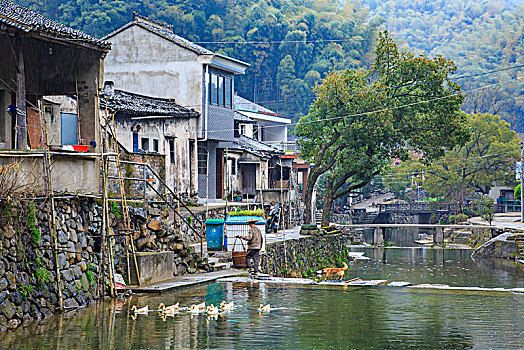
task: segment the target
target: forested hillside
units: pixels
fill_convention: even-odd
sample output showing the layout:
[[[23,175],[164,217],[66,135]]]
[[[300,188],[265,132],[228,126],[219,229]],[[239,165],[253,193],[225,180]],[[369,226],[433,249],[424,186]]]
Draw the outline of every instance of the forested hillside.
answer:
[[[504,71],[494,74],[482,74],[486,72],[512,66],[524,65],[524,1],[448,0],[414,0],[410,1],[392,0],[363,0],[364,4],[370,8],[370,17],[376,15],[385,19],[385,26],[408,46],[416,51],[432,55],[440,54],[453,60],[458,67],[456,76],[467,75],[480,75],[456,81],[464,85],[464,90],[471,90],[489,84],[498,84],[489,89],[483,89],[470,93],[463,108],[469,112],[500,114],[519,132],[524,132],[524,68]]]
[[[14,0],[51,18],[99,37],[103,36],[131,20],[133,11],[172,25],[175,32],[206,47],[246,61],[251,64],[246,75],[237,80],[237,90],[245,97],[261,103],[294,119],[307,112],[312,99],[311,89],[320,78],[333,68],[351,68],[370,65],[377,31],[384,24],[403,44],[414,50],[431,56],[439,54],[454,60],[458,67],[456,76],[471,75],[476,76],[457,80],[467,91],[490,83],[498,85],[470,93],[465,105],[466,111],[500,114],[519,131],[524,132],[524,69],[504,71],[487,75],[481,73],[524,63],[524,0],[503,1],[473,0],[348,0],[112,0]]]
[[[312,89],[317,81],[333,68],[351,68],[368,65],[371,61],[380,20],[368,21],[366,10],[353,4],[330,0],[214,0],[184,0],[180,1],[164,0],[125,1],[105,0],[57,0],[39,1],[17,0],[22,4],[58,21],[99,37],[109,33],[132,19],[132,11],[172,25],[175,32],[212,50],[220,51],[233,57],[246,61],[251,64],[246,75],[237,80],[237,91],[243,96],[258,102],[296,120],[308,111],[313,96]]]

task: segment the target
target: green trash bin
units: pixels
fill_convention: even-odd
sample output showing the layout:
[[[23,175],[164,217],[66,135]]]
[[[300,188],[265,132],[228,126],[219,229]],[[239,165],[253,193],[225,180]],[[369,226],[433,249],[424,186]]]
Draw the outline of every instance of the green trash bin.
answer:
[[[224,234],[224,219],[209,219],[205,221],[206,227],[206,233],[207,251],[219,251],[223,250]]]

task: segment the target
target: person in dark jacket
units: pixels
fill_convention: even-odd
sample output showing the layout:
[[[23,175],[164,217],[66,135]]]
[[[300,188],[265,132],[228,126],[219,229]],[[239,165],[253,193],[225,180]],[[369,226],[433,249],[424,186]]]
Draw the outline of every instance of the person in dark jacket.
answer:
[[[255,226],[257,219],[253,218],[247,221],[250,228],[247,236],[238,235],[237,237],[244,240],[248,241],[248,248],[246,256],[247,264],[249,269],[253,268],[255,274],[258,274],[259,268],[260,251],[262,247],[263,241],[263,237],[260,229]],[[253,259],[253,265],[251,265],[251,259]]]

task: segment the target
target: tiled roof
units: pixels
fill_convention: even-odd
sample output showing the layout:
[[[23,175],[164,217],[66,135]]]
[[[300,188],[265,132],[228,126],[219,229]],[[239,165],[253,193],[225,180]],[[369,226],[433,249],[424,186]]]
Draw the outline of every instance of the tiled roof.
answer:
[[[234,115],[234,120],[237,121],[244,123],[256,124],[257,123],[256,120],[237,112],[235,112]]]
[[[0,22],[16,28],[28,33],[44,34],[52,37],[64,39],[71,39],[77,42],[87,44],[106,51],[112,47],[110,43],[96,38],[84,33],[49,19],[33,11],[8,0],[0,0]]]
[[[104,38],[109,38],[122,31],[134,25],[138,25],[138,26],[155,34],[161,37],[177,44],[194,52],[198,54],[205,55],[212,55],[213,52],[188,40],[173,33],[171,26],[163,25],[148,18],[143,16],[138,15],[137,13],[133,13],[133,21],[127,24],[108,35]]]
[[[248,152],[261,156],[266,157],[270,157],[274,154],[281,154],[282,152],[277,149],[257,140],[247,137],[243,135],[239,135],[241,136],[237,138],[236,137],[234,142],[241,146],[240,147]]]
[[[269,109],[255,103],[251,101],[241,97],[237,95],[234,96],[234,101],[235,109],[240,110],[248,110],[259,111],[269,113],[274,113],[273,111]]]
[[[199,113],[191,109],[179,105],[172,99],[155,98],[136,94],[119,90],[114,90],[114,97],[108,100],[106,95],[103,90],[100,96],[100,105],[102,109],[106,108],[106,101],[107,103],[107,108],[113,111],[125,113],[134,116],[161,116],[184,117],[198,117]]]
[[[264,143],[254,139],[247,137],[241,134],[240,137],[235,137],[234,141],[224,142],[219,142],[216,148],[226,148],[230,150],[244,151],[250,153],[259,157],[263,157],[270,158],[274,155],[282,154],[281,151]]]

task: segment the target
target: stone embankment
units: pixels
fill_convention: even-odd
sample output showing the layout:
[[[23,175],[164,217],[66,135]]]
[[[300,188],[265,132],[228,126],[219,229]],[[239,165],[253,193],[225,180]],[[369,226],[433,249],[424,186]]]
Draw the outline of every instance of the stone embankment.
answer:
[[[514,259],[519,258],[520,255],[518,247],[515,239],[518,233],[512,232],[505,232],[491,239],[476,249],[472,255],[473,258],[491,258],[510,259]]]
[[[34,319],[41,319],[59,311],[59,298],[53,240],[51,238],[46,205],[23,201],[20,205],[2,204],[0,240],[0,331],[10,328],[15,328]],[[57,257],[60,273],[64,308],[69,309],[84,305],[98,297],[95,287],[99,269],[99,245],[95,240],[100,224],[100,210],[93,201],[86,200],[73,203],[57,202],[56,215],[56,222],[58,246]]]
[[[54,242],[50,234],[48,207],[44,202],[23,201],[19,203],[0,203],[0,331],[26,324],[32,320],[45,318],[59,311],[59,293],[57,279],[57,265],[60,275],[62,296],[65,310],[73,309],[87,305],[91,301],[99,298],[103,288],[101,271],[108,271],[108,266],[101,266],[101,255],[102,206],[94,199],[84,198],[56,200],[57,263],[55,265]],[[189,248],[189,238],[191,229],[185,224],[180,227],[169,225],[167,220],[160,216],[153,218],[140,208],[130,206],[131,234],[138,252],[150,252],[173,251],[173,275],[193,273],[206,268],[199,256]],[[126,280],[127,249],[122,210],[118,205],[111,205],[108,216],[111,229],[115,268]],[[202,233],[203,229],[195,225]]]
[[[317,236],[306,236],[295,239],[267,244],[266,253],[262,256],[261,267],[261,271],[272,276],[285,277],[311,277],[315,275],[316,271],[322,268],[329,267],[341,266],[342,261],[346,260],[348,251],[347,246],[348,240],[348,236],[341,234],[333,234],[335,235]]]

